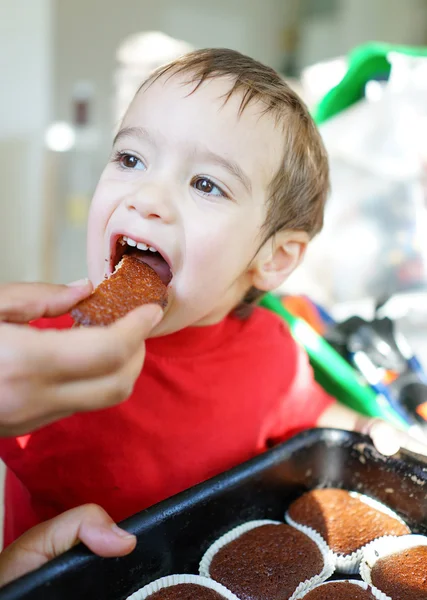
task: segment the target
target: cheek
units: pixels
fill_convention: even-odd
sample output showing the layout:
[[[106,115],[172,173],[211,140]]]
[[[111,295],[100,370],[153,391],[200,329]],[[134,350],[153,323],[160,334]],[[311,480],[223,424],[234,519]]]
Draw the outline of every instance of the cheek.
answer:
[[[108,196],[108,186],[101,180],[94,194],[89,214],[87,237],[87,252],[89,276],[93,283],[99,284],[102,280],[104,275],[105,241],[105,234],[109,219],[117,204],[116,200]]]
[[[242,216],[229,220],[225,219],[217,223],[213,220],[187,233],[186,256],[186,270],[189,276],[193,277],[192,285],[199,284],[198,287],[214,285],[228,285],[245,271],[257,250],[257,235],[259,230],[258,223],[249,216]]]

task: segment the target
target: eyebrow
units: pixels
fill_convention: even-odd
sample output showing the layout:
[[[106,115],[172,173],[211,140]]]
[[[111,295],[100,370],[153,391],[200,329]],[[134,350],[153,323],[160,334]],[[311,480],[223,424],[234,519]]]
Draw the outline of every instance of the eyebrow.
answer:
[[[195,152],[202,158],[224,168],[233,176],[239,180],[248,192],[250,195],[252,192],[252,187],[251,180],[237,162],[226,158],[207,149],[201,149]],[[113,142],[113,146],[125,138],[138,138],[142,140],[149,141],[152,145],[156,145],[155,141],[148,131],[142,127],[127,127],[120,130],[115,137]]]
[[[250,195],[252,192],[252,187],[251,180],[238,163],[230,159],[228,159],[209,150],[201,150],[200,156],[206,160],[214,163],[226,169],[230,174],[238,179],[242,184]]]
[[[115,137],[113,142],[113,146],[123,139],[128,138],[138,138],[141,140],[149,141],[153,145],[155,145],[155,141],[150,134],[145,128],[141,127],[127,127],[120,130]]]

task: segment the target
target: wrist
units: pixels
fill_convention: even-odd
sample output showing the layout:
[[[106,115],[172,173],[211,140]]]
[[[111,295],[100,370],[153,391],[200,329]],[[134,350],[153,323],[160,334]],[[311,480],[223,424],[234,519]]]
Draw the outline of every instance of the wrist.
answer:
[[[370,417],[359,415],[355,423],[354,430],[362,434],[370,436],[374,428],[378,423],[382,423],[384,421],[377,417]]]

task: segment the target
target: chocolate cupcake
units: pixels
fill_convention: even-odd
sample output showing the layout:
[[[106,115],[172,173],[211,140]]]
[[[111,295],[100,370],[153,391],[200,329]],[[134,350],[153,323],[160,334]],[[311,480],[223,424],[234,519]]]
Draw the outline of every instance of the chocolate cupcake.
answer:
[[[368,497],[355,492],[349,492],[341,489],[327,488],[313,490],[304,494],[290,505],[285,518],[289,524],[305,532],[313,530],[320,534],[333,552],[337,571],[347,573],[357,573],[360,564],[363,548],[374,540],[387,536],[398,536],[410,534],[410,530],[398,515],[382,504]]]
[[[360,571],[363,580],[372,586],[374,596],[379,600],[427,600],[427,537],[420,535],[409,535],[391,540],[376,540],[365,549]]]
[[[332,581],[320,584],[310,591],[301,597],[301,599],[308,600],[375,600],[375,597],[372,593],[370,586],[364,582],[353,580],[343,580],[341,581]]]
[[[130,596],[127,600],[212,600],[239,600],[236,596],[223,586],[217,582],[210,579],[194,575],[186,574],[184,575],[170,575],[157,580],[145,586]]]
[[[200,564],[200,574],[209,577],[222,584],[243,600],[296,600],[306,590],[327,579],[334,570],[333,560],[330,552],[323,540],[314,532],[308,535],[283,523],[266,520],[248,522],[230,531],[214,543],[205,554]]]

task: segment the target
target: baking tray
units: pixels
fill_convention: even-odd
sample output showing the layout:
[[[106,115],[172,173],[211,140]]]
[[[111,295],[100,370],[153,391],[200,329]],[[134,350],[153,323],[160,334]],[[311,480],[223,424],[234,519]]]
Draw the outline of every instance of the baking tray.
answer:
[[[127,529],[138,536],[137,548],[130,556],[118,559],[103,559],[93,555],[83,547],[79,546],[38,570],[12,583],[0,590],[0,600],[95,600],[122,600],[145,584],[162,576],[175,573],[197,573],[200,559],[210,544],[229,529],[251,519],[283,519],[286,508],[301,493],[315,487],[337,487],[366,493],[384,502],[403,517],[415,532],[427,534],[427,463],[403,452],[392,458],[386,458],[376,452],[367,438],[358,434],[331,429],[311,429],[230,471],[137,514],[123,523]]]

